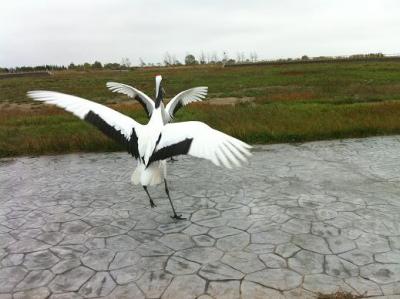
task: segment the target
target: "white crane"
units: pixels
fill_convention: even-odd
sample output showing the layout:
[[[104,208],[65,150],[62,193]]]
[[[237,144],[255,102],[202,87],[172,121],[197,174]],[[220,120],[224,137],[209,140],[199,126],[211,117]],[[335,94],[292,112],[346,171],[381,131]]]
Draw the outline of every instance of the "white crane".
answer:
[[[174,214],[171,218],[183,219],[181,215],[177,215],[170,196],[166,179],[166,164],[165,159],[174,156],[185,154],[210,160],[216,165],[231,168],[247,161],[247,157],[251,155],[249,150],[251,146],[222,132],[213,129],[204,123],[195,121],[165,124],[163,103],[162,76],[156,76],[156,98],[149,122],[145,125],[140,124],[131,118],[108,107],[79,97],[52,91],[31,91],[27,93],[32,99],[61,107],[98,128],[106,135],[125,146],[127,150],[138,162],[137,166],[132,175],[131,180],[133,184],[141,184],[148,195],[151,207],[156,207],[146,187],[159,184],[164,181],[166,192]]]
[[[175,114],[180,108],[189,104],[189,103],[201,101],[207,96],[208,87],[200,86],[202,87],[197,87],[186,90],[179,93],[169,101],[164,109],[164,104],[160,106],[162,110],[161,112],[164,120],[164,124],[169,123],[173,120]],[[127,95],[129,97],[133,98],[139,102],[142,106],[146,112],[147,116],[150,118],[155,108],[155,104],[153,100],[143,92],[129,85],[121,83],[115,82],[107,82],[106,85],[112,92],[116,92]],[[170,161],[178,161],[172,157],[171,157]],[[156,94],[157,92],[157,85],[156,87]]]
[[[190,103],[200,101],[207,96],[208,87],[201,86],[189,89],[181,92],[171,99],[166,106],[162,105],[161,106],[164,123],[168,123],[172,121],[176,112],[182,107]],[[121,83],[113,82],[107,82],[106,86],[113,92],[116,92],[124,94],[136,100],[142,105],[145,110],[148,117],[150,118],[155,108],[155,102],[151,98],[141,91],[129,85]],[[156,84],[156,98],[158,92]],[[161,75],[160,78],[161,81]]]

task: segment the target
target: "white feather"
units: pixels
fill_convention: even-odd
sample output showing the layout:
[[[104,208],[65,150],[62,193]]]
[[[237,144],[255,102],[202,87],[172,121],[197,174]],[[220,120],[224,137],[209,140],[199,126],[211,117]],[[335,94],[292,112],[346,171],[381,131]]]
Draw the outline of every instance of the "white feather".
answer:
[[[177,94],[174,98],[172,98],[166,106],[166,110],[171,120],[173,117],[173,115],[175,107],[180,103],[184,106],[190,103],[200,101],[207,96],[208,87],[196,87],[181,92]]]
[[[107,82],[106,85],[112,92],[116,92],[124,94],[128,96],[129,97],[134,98],[138,95],[146,106],[147,110],[149,111],[149,115],[151,115],[154,109],[155,104],[153,100],[143,92],[129,85],[123,84],[124,83],[111,82]]]
[[[173,119],[175,106],[176,107],[180,102],[183,107],[189,104],[189,103],[201,101],[207,96],[208,87],[196,87],[181,92],[171,99],[164,109],[163,114],[163,118],[165,123],[169,122]],[[113,82],[107,82],[106,86],[113,92],[116,92],[124,94],[132,98],[134,98],[138,95],[142,100],[145,104],[150,115],[152,114],[155,105],[153,100],[145,94],[139,90],[129,85],[121,83]],[[159,85],[162,79],[161,76],[156,76],[156,96],[157,96]]]
[[[184,141],[186,139],[192,139],[192,141],[188,154],[200,158],[208,159],[218,166],[222,165],[228,168],[235,166],[240,166],[242,161],[243,162],[247,161],[247,157],[251,155],[249,150],[251,146],[222,132],[216,130],[201,122],[184,122],[165,125],[161,131],[161,138],[156,150]]]

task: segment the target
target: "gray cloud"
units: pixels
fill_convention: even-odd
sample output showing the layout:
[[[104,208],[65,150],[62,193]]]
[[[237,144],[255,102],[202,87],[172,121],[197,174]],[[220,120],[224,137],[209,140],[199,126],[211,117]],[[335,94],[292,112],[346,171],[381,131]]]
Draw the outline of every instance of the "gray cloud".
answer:
[[[0,8],[0,66],[22,65],[82,63],[86,61],[119,62],[122,57],[128,57],[136,64],[139,57],[148,62],[161,61],[165,51],[175,55],[181,60],[188,52],[198,55],[201,51],[221,53],[225,51],[232,57],[236,58],[236,53],[256,51],[261,58],[297,57],[306,54],[312,56],[376,52],[393,53],[400,52],[400,41],[398,37],[400,25],[400,2],[393,0],[302,0],[259,1],[253,0],[188,1],[178,0],[161,1],[103,0],[14,0],[2,1]]]

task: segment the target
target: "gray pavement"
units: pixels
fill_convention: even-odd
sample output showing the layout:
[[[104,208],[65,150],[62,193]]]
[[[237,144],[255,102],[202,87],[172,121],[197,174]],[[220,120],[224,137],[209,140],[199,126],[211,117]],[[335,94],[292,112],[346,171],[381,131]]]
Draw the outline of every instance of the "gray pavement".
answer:
[[[368,296],[400,295],[400,136],[390,137],[308,143],[299,145],[276,145],[256,147],[249,166],[231,171],[218,168],[206,161],[180,156],[179,161],[169,165],[170,192],[178,211],[189,219],[177,222],[170,218],[171,210],[162,186],[149,189],[159,207],[151,209],[141,186],[132,186],[129,182],[135,163],[128,155],[121,153],[81,154],[0,160],[0,298],[98,298],[197,298],[201,299],[220,298],[315,298],[317,293],[331,293],[340,290]]]

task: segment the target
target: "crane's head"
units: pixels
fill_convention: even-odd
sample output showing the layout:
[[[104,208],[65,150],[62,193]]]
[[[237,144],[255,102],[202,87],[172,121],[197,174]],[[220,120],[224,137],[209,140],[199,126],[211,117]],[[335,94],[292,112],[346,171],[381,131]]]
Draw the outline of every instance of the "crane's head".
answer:
[[[156,84],[156,95],[155,104],[155,108],[158,108],[163,100],[163,96],[164,92],[162,86],[162,77],[161,75],[157,75],[155,78]]]

